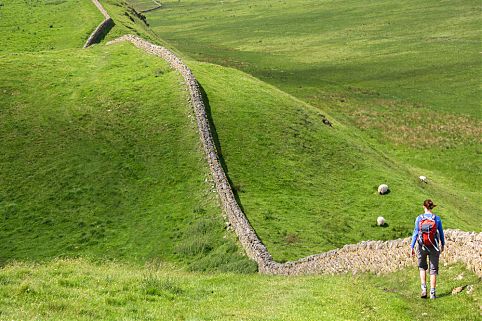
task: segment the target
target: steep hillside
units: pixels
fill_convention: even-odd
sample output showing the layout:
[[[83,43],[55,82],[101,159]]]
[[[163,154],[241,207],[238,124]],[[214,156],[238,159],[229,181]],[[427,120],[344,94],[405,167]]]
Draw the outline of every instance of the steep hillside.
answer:
[[[308,0],[255,2],[195,0],[181,1],[163,1],[163,9],[145,14],[154,31],[167,41],[195,59],[237,68],[253,75],[331,114],[346,125],[350,125],[385,154],[411,166],[414,170],[456,194],[470,204],[467,210],[480,220],[482,169],[479,161],[482,132],[480,105],[480,17],[476,1],[403,1],[386,0],[367,3],[358,1],[316,1]]]
[[[445,186],[437,182],[419,183],[417,171],[379,152],[367,141],[353,133],[351,128],[336,122],[331,126],[324,123],[324,117],[318,110],[267,84],[236,70],[213,65],[190,62],[193,70],[204,89],[226,169],[246,214],[260,237],[277,260],[290,260],[367,239],[391,239],[411,235],[415,215],[420,212],[423,199],[430,197],[440,201],[438,212],[444,220],[445,227],[479,231],[482,227],[480,220],[472,220],[479,215],[477,206],[464,200],[463,195],[447,190]],[[382,197],[376,193],[378,184],[383,182],[390,186],[391,193]],[[376,219],[379,215],[386,217],[389,227],[382,228],[375,226]]]
[[[216,196],[209,181],[209,175],[200,147],[197,131],[180,76],[171,70],[164,61],[146,55],[130,46],[106,47],[97,46],[90,50],[69,49],[9,54],[26,48],[21,38],[18,43],[11,41],[5,53],[1,54],[0,101],[0,219],[0,261],[45,259],[60,256],[83,256],[125,260],[141,263],[150,260],[181,262],[193,269],[211,269],[253,271],[256,267],[243,256],[232,235],[226,232]],[[32,11],[34,16],[47,17],[51,4],[38,5],[24,9]],[[7,16],[13,13],[8,2],[2,7]],[[60,20],[61,10],[49,16],[49,20]],[[75,42],[80,48],[85,38]],[[76,31],[64,37],[75,38]]]

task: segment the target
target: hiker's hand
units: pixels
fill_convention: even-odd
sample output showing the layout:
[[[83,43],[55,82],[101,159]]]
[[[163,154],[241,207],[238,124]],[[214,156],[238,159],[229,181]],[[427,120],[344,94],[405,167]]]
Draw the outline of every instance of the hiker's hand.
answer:
[[[415,251],[413,247],[411,250],[411,257],[414,257],[415,255]]]

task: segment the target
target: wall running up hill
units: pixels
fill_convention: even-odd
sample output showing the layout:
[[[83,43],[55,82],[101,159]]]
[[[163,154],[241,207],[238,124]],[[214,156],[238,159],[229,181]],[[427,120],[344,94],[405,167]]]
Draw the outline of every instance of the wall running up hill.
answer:
[[[108,43],[108,45],[127,41],[146,52],[157,56],[167,61],[172,68],[180,72],[187,86],[197,122],[200,136],[209,166],[213,176],[223,209],[248,256],[256,262],[261,273],[270,274],[295,275],[300,274],[329,274],[371,272],[378,274],[392,272],[408,266],[416,265],[416,260],[409,256],[409,238],[386,241],[367,241],[345,246],[343,248],[311,256],[292,262],[281,263],[274,261],[267,249],[256,234],[236,200],[233,192],[219,160],[210,128],[205,106],[198,83],[190,69],[171,51],[161,46],[156,45],[136,36],[130,35],[125,35]],[[442,263],[462,262],[479,276],[482,277],[482,233],[466,232],[455,230],[446,230],[446,250],[442,257]]]
[[[99,41],[102,37],[104,35],[113,27],[114,23],[113,19],[110,16],[100,3],[98,0],[91,0],[94,4],[104,16],[104,19],[96,28],[91,34],[85,43],[83,47],[84,48],[86,48]]]
[[[109,42],[108,45],[124,41],[129,41],[139,48],[150,54],[156,55],[165,60],[169,63],[171,67],[181,73],[188,88],[190,96],[190,101],[193,107],[197,122],[199,132],[203,146],[215,183],[221,202],[223,208],[240,241],[249,257],[257,262],[260,270],[264,272],[264,268],[273,260],[266,248],[259,239],[238,204],[219,160],[213,138],[211,132],[202,95],[197,82],[191,70],[175,55],[169,50],[161,46],[155,45],[141,38],[131,35],[126,35]]]

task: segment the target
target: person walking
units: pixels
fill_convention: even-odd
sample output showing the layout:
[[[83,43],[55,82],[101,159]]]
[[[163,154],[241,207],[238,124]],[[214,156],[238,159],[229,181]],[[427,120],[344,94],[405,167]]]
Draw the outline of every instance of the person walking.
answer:
[[[424,213],[418,216],[415,221],[415,227],[413,233],[411,245],[411,252],[412,258],[415,254],[415,243],[418,244],[417,250],[418,266],[420,271],[421,289],[422,289],[421,298],[427,298],[426,276],[426,272],[428,268],[427,259],[428,257],[430,264],[430,268],[429,272],[430,276],[430,299],[436,299],[436,279],[438,274],[440,253],[444,251],[445,245],[445,240],[441,218],[431,212],[436,205],[430,199],[426,199],[423,204]]]

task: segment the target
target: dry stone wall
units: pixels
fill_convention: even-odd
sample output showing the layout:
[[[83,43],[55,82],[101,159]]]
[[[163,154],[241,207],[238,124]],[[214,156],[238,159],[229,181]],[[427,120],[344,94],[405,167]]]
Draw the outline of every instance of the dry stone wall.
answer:
[[[157,1],[153,0],[153,2],[154,2],[156,6],[155,7],[144,10],[139,11],[142,13],[146,13],[157,10],[162,8],[162,4]]]
[[[249,257],[257,262],[260,270],[265,272],[265,269],[273,260],[266,248],[259,239],[238,204],[219,160],[213,138],[211,132],[202,95],[197,82],[191,70],[174,54],[169,50],[161,46],[155,45],[139,37],[131,35],[126,35],[109,42],[107,45],[125,41],[128,41],[146,52],[157,56],[167,61],[173,69],[177,70],[182,76],[188,88],[191,103],[193,107],[204,151],[215,182],[215,185],[221,201],[222,207],[246,252]]]
[[[108,43],[108,45],[127,41],[148,53],[160,57],[169,63],[171,67],[181,74],[189,91],[190,101],[193,107],[203,148],[218,192],[223,209],[241,244],[250,258],[257,262],[260,272],[267,274],[297,275],[302,274],[330,274],[370,272],[380,274],[392,272],[408,266],[416,266],[416,260],[410,256],[410,238],[387,241],[366,241],[351,245],[347,245],[342,248],[311,256],[295,261],[283,263],[276,262],[258,237],[238,204],[219,160],[210,127],[203,98],[197,81],[189,67],[182,62],[176,55],[169,50],[161,46],[153,44],[139,37],[131,35],[125,35]],[[442,256],[441,264],[447,264],[461,262],[482,278],[482,233],[466,232],[455,230],[446,230],[445,234],[446,238],[446,249]],[[97,1],[92,0],[100,6]]]
[[[410,238],[387,241],[366,241],[356,244],[343,246],[343,248],[303,258],[297,261],[276,265],[268,272],[274,274],[313,274],[317,273],[326,274],[353,273],[368,272],[382,274],[396,271],[409,266],[416,266],[416,259],[410,256]],[[461,262],[478,275],[482,277],[482,233],[473,233],[454,230],[445,230],[446,248],[441,257],[441,264],[447,264]]]
[[[114,22],[107,12],[103,7],[98,0],[91,0],[94,4],[104,16],[104,20],[101,22],[91,34],[85,43],[83,47],[84,48],[86,48],[99,41],[102,36],[103,35],[110,30],[114,24]]]

